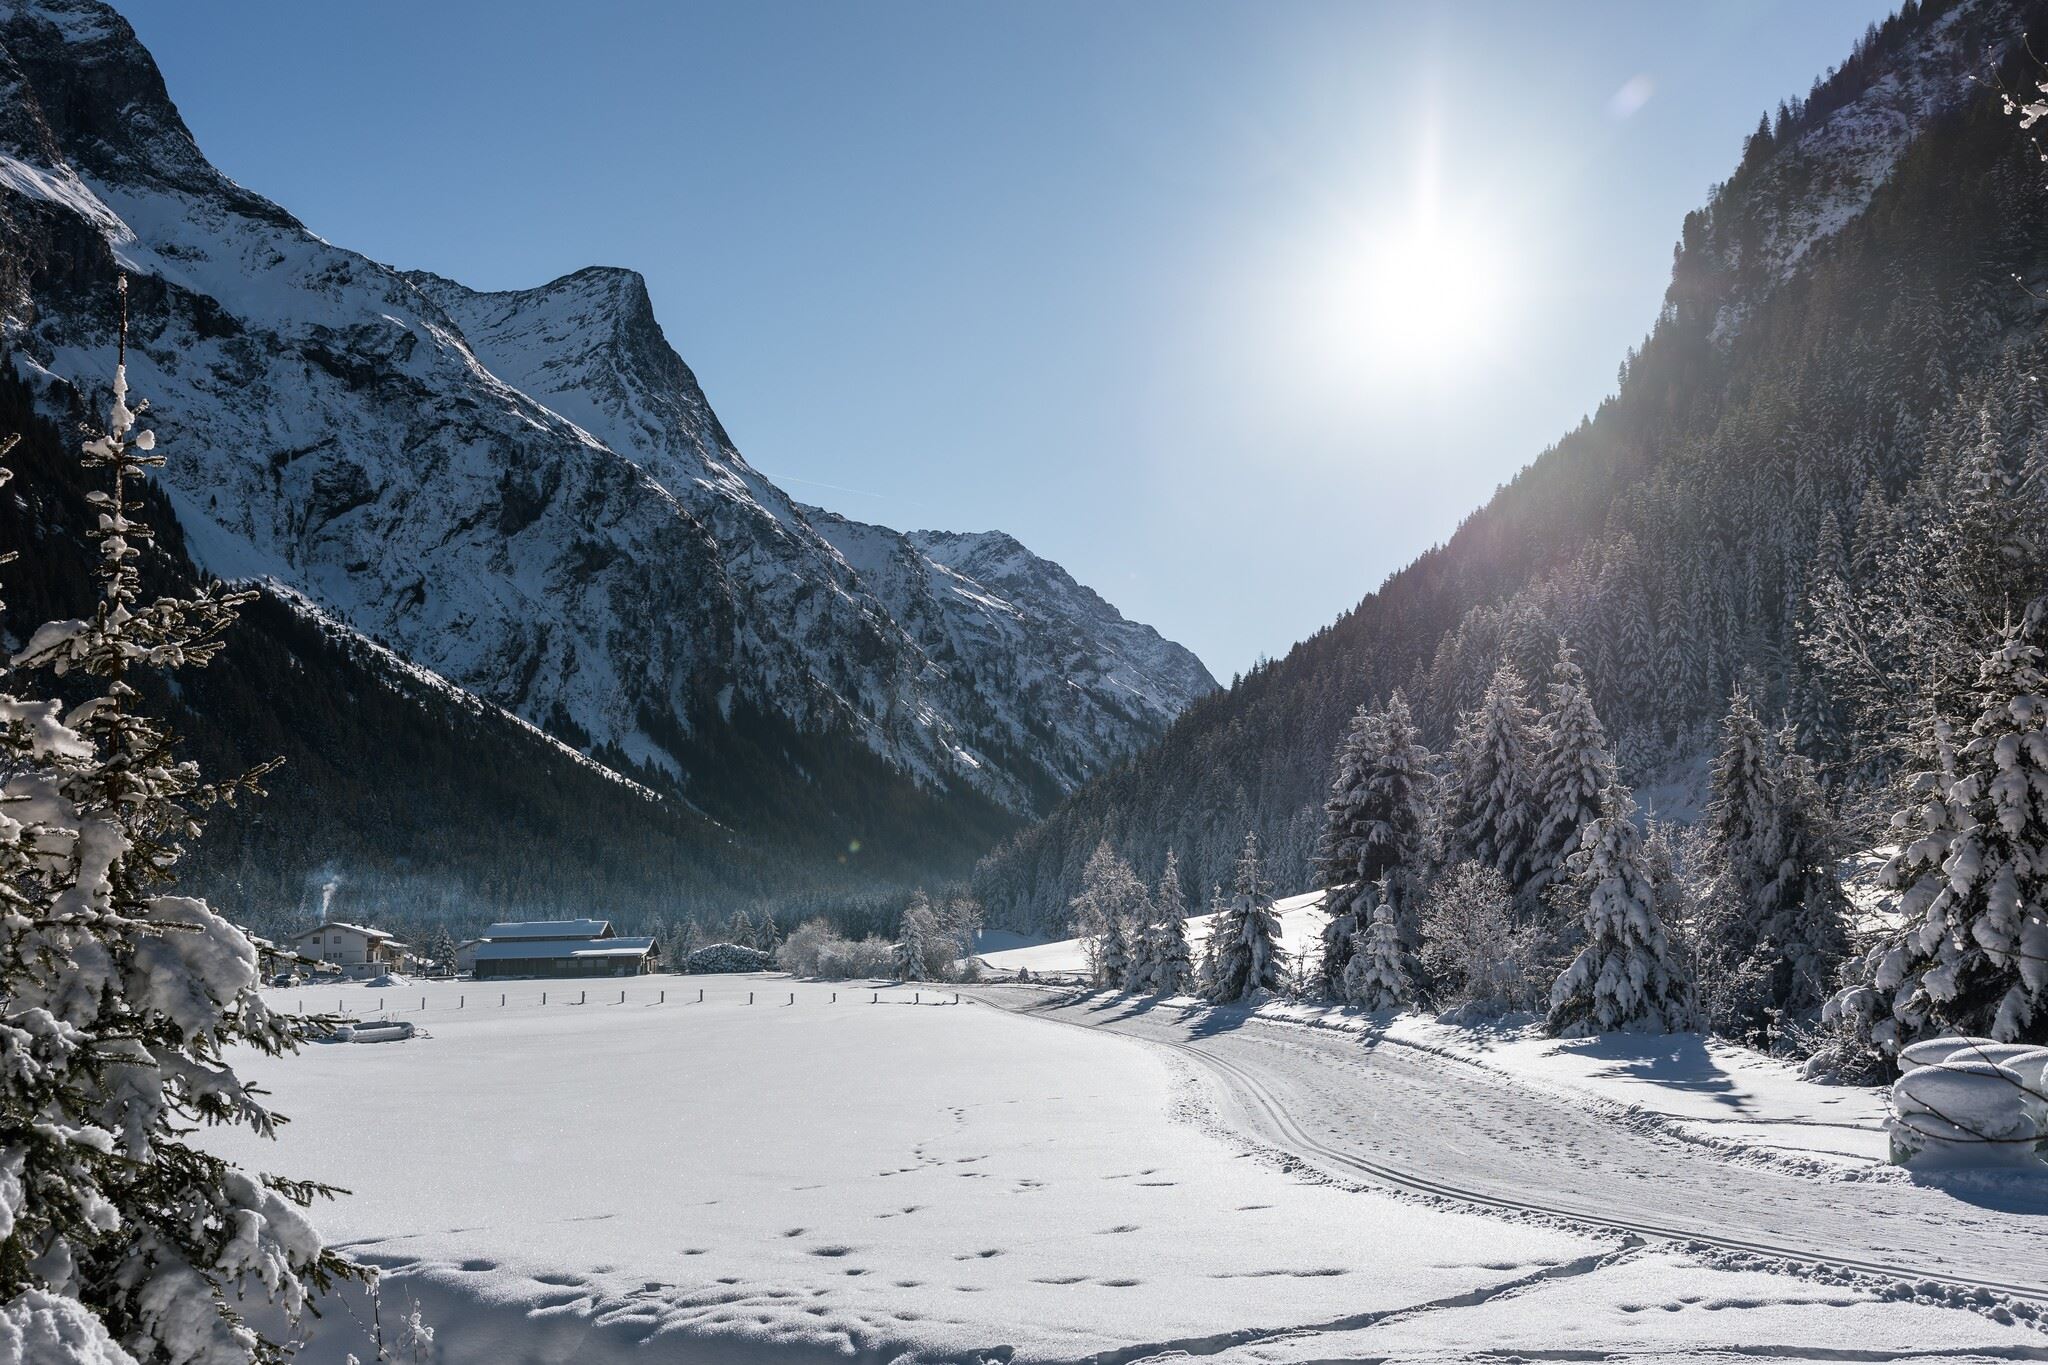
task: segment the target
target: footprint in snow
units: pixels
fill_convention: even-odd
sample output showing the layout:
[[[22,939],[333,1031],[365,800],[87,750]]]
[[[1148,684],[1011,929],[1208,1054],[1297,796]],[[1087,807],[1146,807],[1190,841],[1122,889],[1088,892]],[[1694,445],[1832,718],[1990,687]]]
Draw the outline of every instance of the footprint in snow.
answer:
[[[1101,1231],[1096,1235],[1108,1235],[1129,1233],[1139,1230],[1138,1225],[1118,1225]]]
[[[781,1235],[786,1238],[793,1238],[802,1235],[807,1229],[803,1227],[796,1227],[784,1230]]]
[[[964,1253],[957,1255],[952,1259],[959,1261],[975,1259],[988,1259],[1005,1254],[1002,1249],[986,1249],[972,1253]]]
[[[841,1245],[828,1245],[811,1248],[809,1254],[819,1257],[830,1258],[837,1258],[849,1255],[855,1248]]]

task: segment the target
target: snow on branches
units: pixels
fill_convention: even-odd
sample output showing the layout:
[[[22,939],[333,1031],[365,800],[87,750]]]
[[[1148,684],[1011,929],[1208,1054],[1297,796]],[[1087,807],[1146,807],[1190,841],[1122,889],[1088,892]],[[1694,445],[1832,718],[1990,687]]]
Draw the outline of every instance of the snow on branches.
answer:
[[[300,1211],[324,1186],[243,1172],[185,1140],[200,1125],[241,1124],[268,1134],[278,1122],[224,1059],[231,1045],[279,1054],[306,1037],[307,1021],[274,1013],[260,999],[256,945],[202,901],[174,893],[176,866],[206,807],[254,791],[260,771],[221,785],[204,784],[195,764],[177,758],[167,729],[140,711],[132,671],[205,665],[248,595],[210,586],[190,596],[144,600],[140,563],[152,536],[132,495],[156,457],[153,432],[135,430],[144,405],[129,403],[123,338],[106,429],[84,443],[85,467],[105,473],[106,487],[88,495],[97,515],[98,595],[90,618],[43,624],[0,671],[0,1059],[0,1314],[25,1330],[92,1334],[83,1312],[133,1357],[203,1365],[282,1360],[289,1352],[246,1324],[237,1306],[244,1298],[265,1299],[293,1321],[335,1277],[359,1273],[322,1243]],[[84,677],[88,696],[68,706],[36,689],[41,677]]]
[[[1934,736],[1935,766],[1913,781],[1914,802],[1891,822],[1900,849],[1883,870],[1885,885],[1901,891],[1908,927],[1863,960],[1863,981],[1829,1002],[1831,1016],[1862,1021],[1873,1042],[1891,1052],[1935,1030],[1987,1036],[2003,1041],[2048,1042],[2048,694],[2042,663],[2048,642],[2048,598],[2038,598],[1983,661],[1978,688],[1979,713],[1968,740],[1958,750],[1950,726],[1938,721]]]
[[[1627,793],[1617,788],[1610,793],[1611,810],[1586,828],[1580,850],[1571,858],[1571,873],[1585,893],[1584,946],[1553,986],[1548,1027],[1554,1035],[1573,1036],[1612,1031],[1670,1032],[1695,1026],[1692,984],[1675,954],[1657,908],[1659,898],[1654,868],[1635,818],[1637,809]]]

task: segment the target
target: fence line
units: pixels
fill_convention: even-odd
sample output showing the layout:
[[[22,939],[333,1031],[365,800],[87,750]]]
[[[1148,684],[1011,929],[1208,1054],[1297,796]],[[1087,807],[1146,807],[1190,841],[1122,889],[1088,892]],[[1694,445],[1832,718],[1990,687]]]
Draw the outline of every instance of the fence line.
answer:
[[[458,993],[455,1005],[435,1004],[429,995],[422,995],[415,1012],[427,1013],[436,1008],[466,1010],[466,992]],[[380,995],[369,1013],[404,1012],[402,1006],[390,1011],[385,1007],[388,997]],[[334,1012],[338,1017],[352,1017],[348,1000],[337,998]],[[562,1001],[567,1005],[583,1005],[588,1003],[588,990],[582,989],[576,1001]],[[794,1007],[799,1004],[798,993],[791,989],[783,1007]],[[510,1009],[510,992],[500,992],[498,1008]],[[539,992],[538,1006],[546,1007],[555,991]],[[716,1003],[708,1000],[706,988],[700,987],[695,1001],[686,1003]],[[666,1004],[667,989],[659,988],[653,1005]],[[297,1010],[302,1015],[307,1012],[307,998],[302,996],[297,998]],[[961,995],[955,991],[950,1002],[935,999],[934,1004],[961,1004]],[[828,1005],[838,1005],[840,992],[836,989],[829,991]],[[913,990],[911,1004],[922,1005],[922,989]],[[621,988],[618,1004],[629,1004],[629,989]],[[744,1004],[751,1006],[756,1003],[756,991],[748,990]],[[880,990],[871,992],[870,1004],[880,1004]]]

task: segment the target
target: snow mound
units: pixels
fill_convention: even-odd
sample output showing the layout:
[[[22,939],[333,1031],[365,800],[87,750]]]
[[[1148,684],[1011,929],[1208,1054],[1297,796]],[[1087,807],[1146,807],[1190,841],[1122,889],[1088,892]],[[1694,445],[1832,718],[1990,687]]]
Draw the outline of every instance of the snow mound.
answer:
[[[1990,1060],[1952,1060],[1919,1066],[1903,1075],[1892,1088],[1894,1115],[1890,1123],[1893,1157],[1896,1164],[1927,1168],[2040,1166],[2041,1139],[2048,1126],[2048,1109],[2017,1071]]]
[[[37,1289],[28,1289],[0,1308],[0,1362],[32,1362],[36,1365],[135,1365],[134,1358],[112,1339],[101,1320],[78,1300]]]

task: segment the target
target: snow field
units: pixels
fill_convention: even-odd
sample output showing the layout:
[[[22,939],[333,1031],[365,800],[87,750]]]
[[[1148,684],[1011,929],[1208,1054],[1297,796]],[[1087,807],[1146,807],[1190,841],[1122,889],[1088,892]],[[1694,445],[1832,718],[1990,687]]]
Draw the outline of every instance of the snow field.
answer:
[[[393,1045],[316,1047],[292,1059],[237,1058],[294,1121],[276,1144],[224,1132],[218,1144],[249,1165],[333,1181],[354,1193],[315,1212],[325,1232],[388,1270],[381,1313],[387,1325],[415,1301],[437,1329],[436,1358],[445,1362],[897,1360],[1135,1360],[1179,1349],[1228,1361],[1327,1359],[1343,1353],[1426,1359],[1620,1342],[1625,1349],[1895,1341],[2023,1352],[2048,1343],[2020,1326],[1764,1273],[1726,1279],[1678,1253],[1632,1248],[1622,1239],[1430,1206],[1289,1172],[1231,1136],[1204,1085],[1179,1059],[1134,1040],[949,1002],[952,991],[760,976],[505,983],[448,982],[410,986],[407,1013],[427,1036]],[[310,1362],[367,1355],[360,1303],[331,1310],[313,1339]]]
[[[395,1045],[318,1047],[282,1064],[241,1058],[294,1121],[276,1146],[221,1135],[238,1157],[269,1169],[316,1172],[356,1193],[318,1212],[326,1232],[395,1271],[389,1289],[489,1316],[509,1306],[589,1323],[622,1348],[650,1336],[706,1337],[829,1351],[965,1353],[1007,1344],[1028,1358],[1062,1358],[1132,1341],[1327,1318],[1363,1305],[1390,1308],[1588,1254],[1595,1240],[1302,1184],[1167,1116],[1188,1102],[1182,1077],[1144,1046],[1013,1018],[979,1005],[909,1007],[949,991],[717,977],[627,981],[628,1005],[581,983],[518,983],[535,1004],[474,1010],[475,982],[426,985],[425,1038]],[[316,1337],[317,1361],[361,1346],[346,1330]],[[668,1006],[632,1002],[655,980],[667,982]],[[449,1360],[464,1357],[460,1318],[442,1336]],[[588,987],[593,1004],[538,1006],[538,993],[574,998]],[[1419,1248],[1393,1265],[1375,1264],[1390,1242]]]

